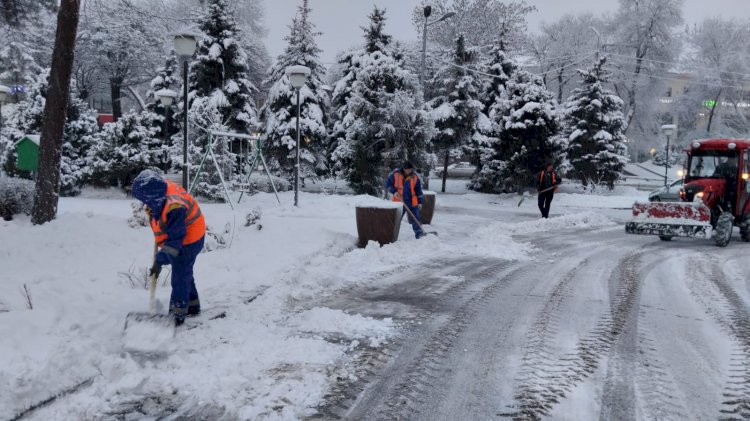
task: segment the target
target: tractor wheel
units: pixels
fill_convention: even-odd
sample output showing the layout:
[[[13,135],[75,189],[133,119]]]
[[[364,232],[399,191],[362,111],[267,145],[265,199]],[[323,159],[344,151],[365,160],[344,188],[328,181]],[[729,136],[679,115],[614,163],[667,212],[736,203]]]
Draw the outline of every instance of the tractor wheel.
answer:
[[[744,223],[740,225],[739,224],[740,230],[740,232],[742,241],[746,242],[750,242],[750,218],[746,218]]]
[[[714,237],[716,244],[720,247],[726,247],[729,243],[731,239],[733,228],[734,217],[728,212],[724,212],[718,217],[715,230]]]
[[[673,238],[673,236],[667,235],[659,235],[659,239],[662,241],[671,241]]]

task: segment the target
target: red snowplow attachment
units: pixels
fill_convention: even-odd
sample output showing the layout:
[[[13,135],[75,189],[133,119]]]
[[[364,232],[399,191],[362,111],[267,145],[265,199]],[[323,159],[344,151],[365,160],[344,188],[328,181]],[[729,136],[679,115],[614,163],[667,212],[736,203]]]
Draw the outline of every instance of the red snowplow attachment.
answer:
[[[633,220],[626,224],[626,233],[644,235],[656,235],[668,237],[685,237],[710,238],[712,234],[711,217],[711,211],[705,204],[698,202],[656,202],[642,203],[636,202],[633,207]]]

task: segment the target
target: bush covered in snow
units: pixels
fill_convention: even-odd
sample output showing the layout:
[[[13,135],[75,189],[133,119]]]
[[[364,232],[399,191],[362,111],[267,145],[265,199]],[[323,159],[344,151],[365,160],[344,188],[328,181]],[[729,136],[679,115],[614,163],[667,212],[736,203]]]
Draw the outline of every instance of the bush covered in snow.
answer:
[[[0,177],[0,217],[7,221],[12,220],[13,216],[21,213],[29,215],[32,210],[35,188],[35,184],[33,181],[16,178]]]
[[[149,217],[145,209],[145,205],[140,202],[131,202],[132,213],[132,217],[128,218],[128,222],[129,226],[133,228],[142,227],[146,227],[150,225],[149,221]]]
[[[249,180],[244,180],[242,184],[243,189],[248,193],[253,194],[259,192],[272,193],[273,189],[267,175],[256,173],[250,176]],[[278,192],[288,191],[292,188],[291,184],[287,179],[271,175],[271,177]]]
[[[260,221],[262,214],[262,212],[260,208],[256,207],[251,210],[246,216],[246,222],[245,226],[248,227],[256,224]],[[259,224],[259,230],[261,226]]]

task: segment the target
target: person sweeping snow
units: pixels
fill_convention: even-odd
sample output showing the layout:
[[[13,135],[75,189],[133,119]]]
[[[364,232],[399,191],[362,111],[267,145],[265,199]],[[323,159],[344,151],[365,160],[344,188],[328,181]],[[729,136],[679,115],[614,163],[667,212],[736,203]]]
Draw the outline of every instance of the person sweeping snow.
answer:
[[[404,163],[403,168],[394,170],[389,177],[386,185],[387,191],[393,195],[392,200],[395,202],[402,202],[406,208],[402,214],[402,220],[405,213],[409,214],[408,219],[412,226],[417,239],[425,235],[421,227],[422,222],[420,213],[423,201],[423,193],[420,179],[414,171],[412,164],[408,161]]]
[[[538,206],[542,214],[542,218],[548,218],[550,210],[551,202],[554,196],[554,192],[557,190],[557,186],[561,183],[561,179],[553,169],[553,164],[549,163],[539,175],[538,186]]]
[[[163,265],[172,265],[171,281],[172,291],[170,300],[169,313],[173,316],[176,327],[183,324],[186,316],[198,315],[201,311],[199,297],[194,281],[193,268],[197,257],[203,248],[206,228],[205,221],[198,204],[192,196],[180,186],[163,178],[157,173],[151,170],[144,170],[134,180],[132,191],[133,196],[146,205],[151,227],[154,233],[155,241],[159,248],[149,274],[158,276]]]

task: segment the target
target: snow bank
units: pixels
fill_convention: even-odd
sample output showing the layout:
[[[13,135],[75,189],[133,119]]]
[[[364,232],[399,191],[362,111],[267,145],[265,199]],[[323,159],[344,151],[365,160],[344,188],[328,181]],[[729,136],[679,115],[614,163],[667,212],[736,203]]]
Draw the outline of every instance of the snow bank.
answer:
[[[527,234],[565,229],[580,228],[592,228],[612,226],[617,224],[605,216],[598,213],[590,212],[567,215],[545,219],[540,219],[529,221],[509,224],[503,223],[493,224],[493,228],[507,235]]]

